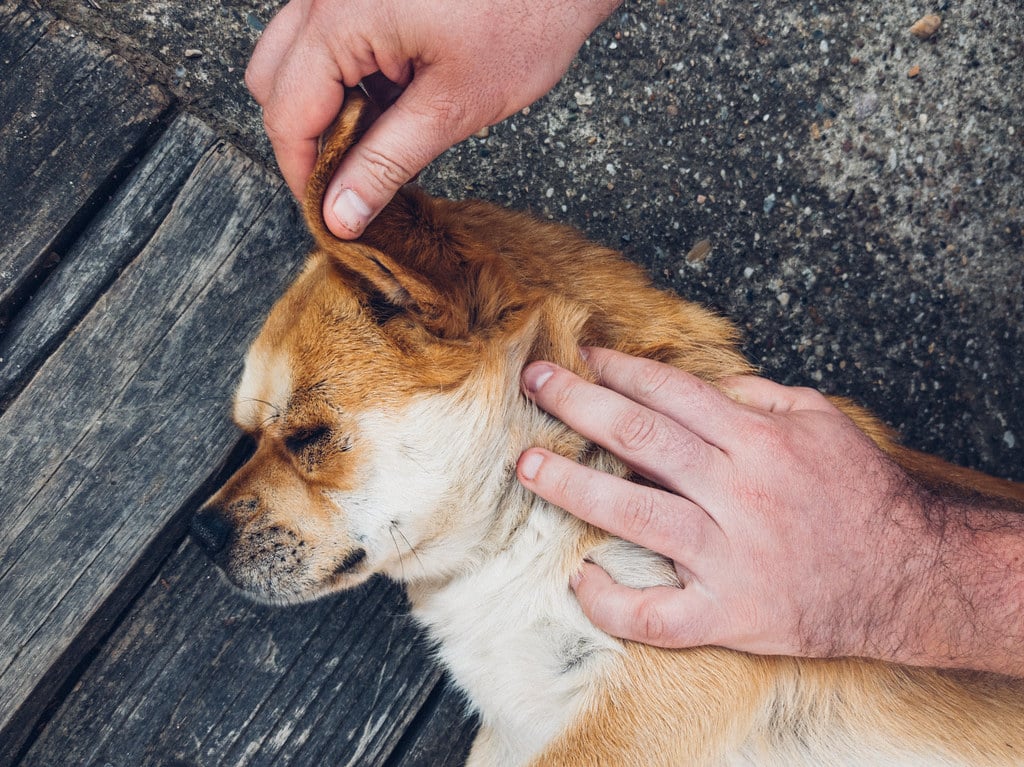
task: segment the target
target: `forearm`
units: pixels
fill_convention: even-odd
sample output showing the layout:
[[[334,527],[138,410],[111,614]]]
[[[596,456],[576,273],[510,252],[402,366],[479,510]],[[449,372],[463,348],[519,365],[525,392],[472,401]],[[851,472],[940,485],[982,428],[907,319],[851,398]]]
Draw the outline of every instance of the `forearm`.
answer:
[[[906,620],[917,632],[897,648],[892,659],[916,665],[983,670],[1024,677],[1024,514],[1003,504],[980,501],[950,500],[933,495],[927,504],[926,524],[932,534],[935,564],[921,576],[912,613]]]

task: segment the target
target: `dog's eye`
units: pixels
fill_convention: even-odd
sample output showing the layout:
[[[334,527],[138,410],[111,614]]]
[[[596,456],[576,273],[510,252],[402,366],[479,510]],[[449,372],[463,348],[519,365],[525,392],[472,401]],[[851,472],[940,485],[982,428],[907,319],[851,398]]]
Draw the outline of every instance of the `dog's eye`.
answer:
[[[311,447],[322,443],[330,438],[331,432],[328,426],[324,425],[319,425],[300,429],[287,436],[284,441],[285,446],[288,451],[294,454],[298,454]]]

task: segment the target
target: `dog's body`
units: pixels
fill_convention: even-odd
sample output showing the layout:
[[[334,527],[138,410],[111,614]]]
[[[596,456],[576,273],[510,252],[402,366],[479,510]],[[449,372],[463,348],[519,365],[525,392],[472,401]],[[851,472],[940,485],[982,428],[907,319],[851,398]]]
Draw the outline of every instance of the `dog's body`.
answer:
[[[377,219],[359,244],[337,242],[326,229],[319,212],[323,191],[341,155],[361,128],[362,100],[353,96],[326,146],[310,186],[305,214],[319,246],[304,271],[273,310],[249,353],[235,404],[235,420],[258,440],[255,454],[197,516],[194,531],[236,585],[259,599],[278,602],[307,601],[382,573],[406,583],[414,614],[438,643],[438,655],[481,716],[481,728],[469,761],[478,765],[1024,765],[1024,682],[988,675],[948,673],[858,660],[822,661],[757,657],[716,648],[670,651],[614,640],[587,622],[567,584],[586,556],[628,585],[678,585],[674,571],[662,558],[589,527],[520,487],[513,470],[522,450],[535,444],[620,476],[625,466],[532,406],[519,391],[519,372],[530,359],[548,359],[587,375],[577,352],[580,345],[604,346],[676,365],[711,381],[752,370],[736,349],[733,327],[708,312],[652,287],[640,270],[569,230],[480,203],[439,201],[408,189]],[[915,477],[1022,501],[1024,489],[919,455],[896,445],[883,425],[853,405],[836,403]]]

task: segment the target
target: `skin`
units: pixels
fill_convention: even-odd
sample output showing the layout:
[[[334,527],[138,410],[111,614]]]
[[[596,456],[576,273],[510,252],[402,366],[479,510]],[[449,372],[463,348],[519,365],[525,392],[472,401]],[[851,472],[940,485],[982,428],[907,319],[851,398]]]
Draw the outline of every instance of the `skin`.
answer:
[[[619,585],[595,565],[586,563],[572,585],[585,612],[595,624],[614,635],[670,648],[713,644],[756,653],[821,657],[862,656],[919,665],[980,669],[1024,676],[1024,516],[1007,508],[964,505],[920,488],[818,391],[785,387],[757,377],[733,378],[724,384],[733,398],[676,368],[596,348],[586,356],[600,380],[597,386],[549,363],[534,363],[523,372],[523,390],[540,406],[666,489],[652,488],[590,470],[542,449],[527,450],[518,463],[518,474],[524,486],[588,522],[661,553],[673,561],[685,589],[657,588],[635,590]]]
[[[352,87],[376,72],[374,92],[386,103],[398,97],[345,158],[325,196],[324,218],[331,231],[342,239],[356,238],[403,184],[413,179],[428,163],[457,142],[533,103],[557,83],[588,36],[618,4],[618,0],[465,0],[456,3],[434,0],[291,0],[265,29],[246,70],[246,84],[263,110],[265,126],[284,178],[299,200],[315,161],[317,140],[341,109],[345,86]],[[394,84],[382,94],[381,82]]]
[[[585,563],[573,586],[590,620],[613,635],[669,647],[715,644],[753,652],[821,656],[857,655],[917,664],[994,670],[1024,676],[1024,517],[999,508],[971,507],[927,493],[909,479],[818,393],[748,377],[728,382],[736,401],[678,371],[603,350],[589,352],[601,385],[591,385],[545,362],[524,371],[524,390],[541,406],[666,488],[660,491],[591,471],[539,449],[526,451],[518,464],[522,484],[581,518],[672,558],[685,588],[636,591],[617,585],[598,567]],[[583,41],[619,3],[612,0],[464,0],[291,0],[268,25],[249,63],[245,81],[259,104],[283,177],[299,199],[316,157],[317,140],[341,108],[345,88],[363,81],[386,111],[347,156],[325,194],[324,219],[331,231],[344,240],[357,237],[400,187],[453,144],[533,103],[561,78]]]

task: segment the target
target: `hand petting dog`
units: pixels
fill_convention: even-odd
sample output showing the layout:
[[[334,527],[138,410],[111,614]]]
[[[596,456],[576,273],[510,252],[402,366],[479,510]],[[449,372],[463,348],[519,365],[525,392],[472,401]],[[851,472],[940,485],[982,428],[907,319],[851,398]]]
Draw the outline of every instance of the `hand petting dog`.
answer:
[[[584,520],[674,560],[683,588],[630,589],[616,583],[598,566],[586,562],[573,585],[583,609],[597,626],[617,636],[670,648],[712,644],[755,653],[821,657],[862,656],[917,665],[976,668],[1024,676],[1024,515],[1007,510],[974,508],[925,490],[879,449],[820,393],[751,377],[733,378],[724,384],[737,403],[712,386],[674,367],[594,348],[586,356],[601,385],[595,385],[549,363],[534,363],[523,372],[523,389],[539,405],[664,489],[636,484],[583,467],[547,451],[531,448],[519,460],[518,473],[525,487]]]

